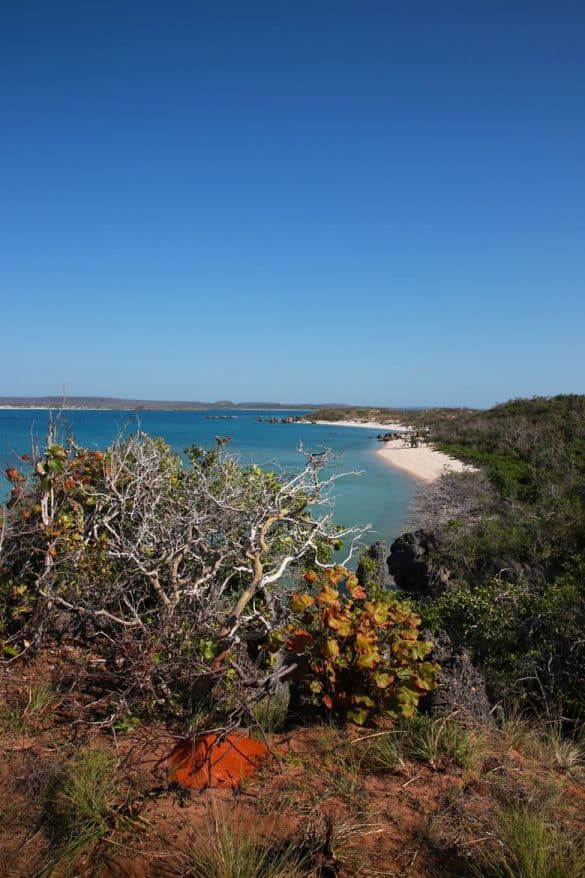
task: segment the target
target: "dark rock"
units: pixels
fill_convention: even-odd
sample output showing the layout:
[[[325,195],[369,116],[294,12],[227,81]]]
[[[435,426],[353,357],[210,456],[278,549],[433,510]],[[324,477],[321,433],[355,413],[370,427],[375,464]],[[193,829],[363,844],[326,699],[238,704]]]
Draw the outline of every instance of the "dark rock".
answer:
[[[486,691],[485,680],[480,670],[474,665],[466,648],[455,646],[446,631],[441,630],[435,635],[423,631],[423,636],[434,643],[433,651],[430,657],[440,665],[439,685],[437,689],[421,702],[421,707],[428,710],[434,716],[450,716],[455,714],[459,721],[477,723],[485,725],[493,723],[493,715]]]
[[[313,723],[323,719],[326,713],[324,706],[314,703],[314,696],[310,689],[309,669],[307,657],[300,657],[299,666],[295,673],[289,678],[288,685],[289,698],[285,721],[285,728],[291,729],[304,725]]]
[[[357,568],[356,573],[358,580],[365,590],[369,593],[376,590],[384,590],[389,588],[391,584],[386,565],[386,544],[382,541],[377,541],[367,548],[360,558]]]
[[[422,530],[416,532],[403,534],[393,542],[387,562],[389,573],[393,576],[396,586],[401,590],[423,596],[436,596],[442,592],[449,580],[450,572],[444,567],[436,564],[432,556],[433,551],[436,546],[436,539],[432,533]]]

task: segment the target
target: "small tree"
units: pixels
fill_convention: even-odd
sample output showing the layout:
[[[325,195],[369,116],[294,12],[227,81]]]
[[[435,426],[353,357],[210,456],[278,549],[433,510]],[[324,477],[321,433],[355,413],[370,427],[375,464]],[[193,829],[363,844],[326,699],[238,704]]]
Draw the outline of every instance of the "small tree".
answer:
[[[5,514],[1,582],[4,652],[11,657],[40,643],[53,632],[56,614],[91,625],[108,659],[107,669],[124,692],[123,701],[145,697],[182,716],[192,708],[193,700],[228,674],[237,678],[253,700],[270,691],[286,670],[278,665],[262,671],[246,660],[249,645],[260,642],[286,620],[291,574],[301,566],[325,567],[331,563],[331,548],[348,538],[351,555],[358,530],[336,528],[330,514],[312,515],[315,506],[327,507],[332,487],[342,473],[322,474],[333,458],[329,450],[316,455],[301,449],[305,467],[293,474],[267,472],[256,466],[242,467],[221,441],[211,452],[194,447],[187,450],[188,465],[161,440],[139,434],[118,441],[103,453],[77,447],[74,442],[60,443],[53,432],[43,453],[22,460],[30,468],[27,476],[12,467],[7,474],[13,486],[11,502]],[[236,719],[249,707],[245,698],[231,718]]]

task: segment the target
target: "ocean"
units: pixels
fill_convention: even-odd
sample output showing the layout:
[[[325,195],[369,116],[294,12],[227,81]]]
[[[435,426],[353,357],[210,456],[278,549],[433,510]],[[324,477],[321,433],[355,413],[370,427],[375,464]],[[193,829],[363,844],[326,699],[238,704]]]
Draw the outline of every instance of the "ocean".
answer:
[[[324,425],[290,424],[258,422],[258,417],[283,417],[302,414],[298,411],[276,410],[140,411],[71,410],[62,413],[62,421],[73,433],[78,444],[97,449],[106,447],[120,431],[141,431],[164,438],[177,452],[194,443],[210,449],[214,444],[215,436],[232,436],[231,449],[243,464],[255,463],[265,468],[291,471],[302,467],[303,459],[298,450],[300,444],[313,451],[331,448],[338,456],[334,465],[339,472],[358,470],[361,474],[339,480],[335,486],[333,515],[336,521],[347,526],[369,524],[372,528],[366,542],[382,539],[389,543],[403,531],[410,502],[419,485],[413,478],[382,463],[375,454],[378,430]],[[30,451],[32,437],[41,442],[46,433],[49,413],[42,410],[0,410],[0,459],[3,479],[1,493],[5,497],[10,486],[3,475],[6,466],[15,465],[16,455]],[[226,420],[211,416],[230,416]]]

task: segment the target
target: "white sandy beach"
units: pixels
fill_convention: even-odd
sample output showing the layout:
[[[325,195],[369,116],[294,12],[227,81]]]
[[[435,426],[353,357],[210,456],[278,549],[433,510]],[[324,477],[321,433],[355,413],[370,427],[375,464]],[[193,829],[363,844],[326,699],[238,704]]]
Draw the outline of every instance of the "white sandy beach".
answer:
[[[475,471],[473,467],[432,448],[427,445],[411,448],[409,444],[401,440],[397,440],[386,443],[376,451],[377,455],[389,465],[407,472],[419,480],[430,483],[435,481],[447,472],[466,472]]]
[[[397,439],[382,444],[375,452],[388,465],[402,470],[423,482],[432,483],[442,476],[446,472],[466,472],[475,471],[473,467],[432,448],[428,444],[413,448],[405,440]],[[388,432],[406,433],[409,428],[403,424],[355,421],[315,421],[319,424],[340,427],[362,427]]]

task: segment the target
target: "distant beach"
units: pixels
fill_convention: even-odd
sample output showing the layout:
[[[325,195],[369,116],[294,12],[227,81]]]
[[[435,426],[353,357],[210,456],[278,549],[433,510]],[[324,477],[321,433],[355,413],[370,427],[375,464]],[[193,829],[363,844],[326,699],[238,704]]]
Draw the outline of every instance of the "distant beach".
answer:
[[[417,447],[411,447],[409,442],[402,439],[396,439],[382,444],[376,451],[376,455],[388,465],[401,470],[421,481],[428,483],[434,482],[447,472],[473,472],[475,468],[451,457],[423,443]],[[322,425],[345,427],[358,427],[376,429],[387,432],[406,433],[409,429],[405,424],[358,421],[320,421],[312,422]]]
[[[119,434],[139,429],[151,435],[164,437],[177,452],[196,444],[206,448],[214,447],[217,434],[229,433],[232,438],[230,449],[243,465],[255,464],[272,470],[297,471],[304,461],[300,447],[317,451],[330,447],[337,458],[329,472],[337,474],[343,472],[361,474],[341,479],[332,486],[330,511],[339,522],[358,526],[373,525],[373,539],[382,538],[389,544],[401,533],[409,504],[416,491],[416,480],[405,471],[390,468],[374,454],[377,433],[386,431],[378,428],[338,430],[330,424],[321,426],[306,422],[281,423],[282,418],[302,414],[298,409],[261,409],[145,410],[140,411],[72,408],[65,412],[61,422],[64,432],[71,430],[78,444],[84,447],[105,449]],[[49,412],[39,406],[33,409],[0,409],[0,504],[10,487],[2,472],[6,467],[18,465],[18,455],[31,450],[31,432],[41,447],[46,434]],[[260,413],[264,418],[275,417],[276,423],[258,422]]]
[[[413,448],[403,440],[395,440],[385,444],[375,452],[384,462],[393,467],[403,470],[423,482],[432,483],[438,479],[447,472],[469,472],[476,471],[473,467],[449,456],[426,445],[421,445]]]

